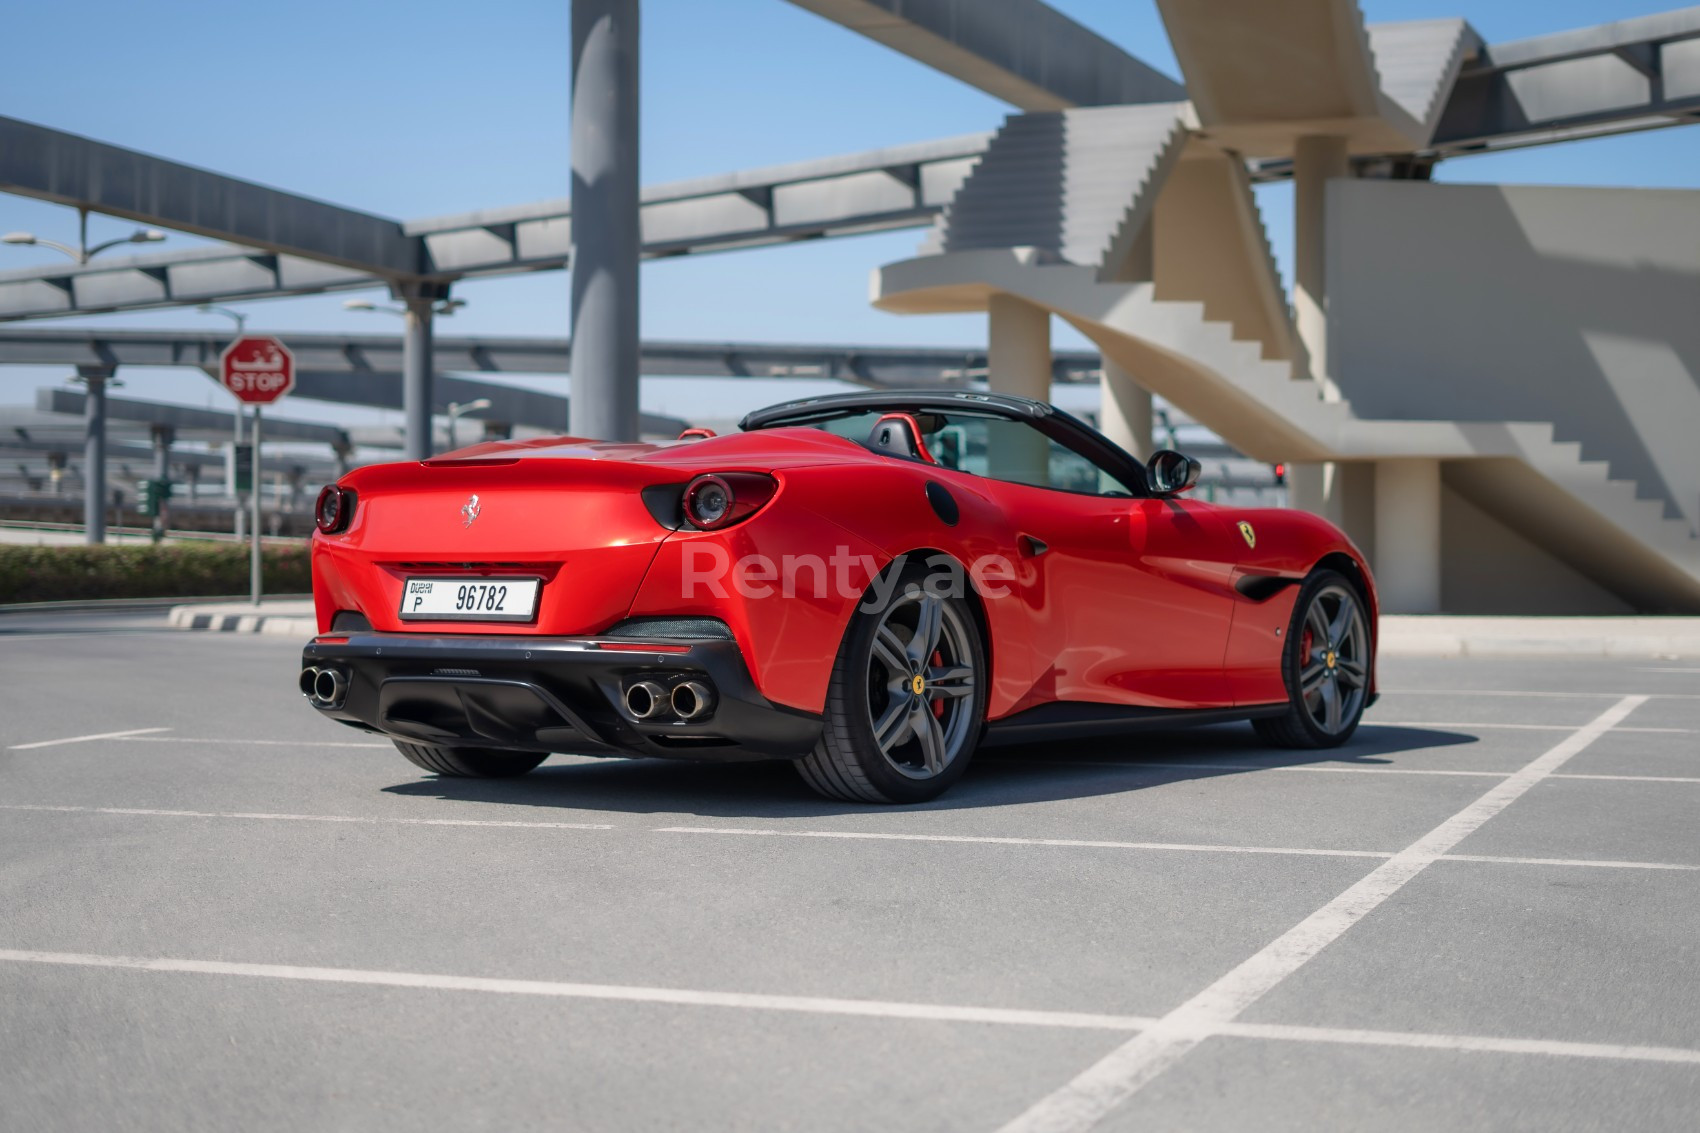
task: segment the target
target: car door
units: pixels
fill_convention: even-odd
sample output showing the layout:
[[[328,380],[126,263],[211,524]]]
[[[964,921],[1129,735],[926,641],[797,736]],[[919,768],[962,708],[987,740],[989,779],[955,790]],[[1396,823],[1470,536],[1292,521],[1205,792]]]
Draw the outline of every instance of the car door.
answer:
[[[1035,608],[1036,648],[1051,661],[1033,692],[1048,699],[1176,708],[1231,705],[1223,668],[1232,612],[1233,547],[1227,525],[1210,505],[1188,500],[1134,498],[1101,467],[1090,476],[1069,474],[1069,465],[1087,459],[1040,436],[1050,449],[1049,480],[1073,487],[1042,486],[1006,479],[998,494],[1016,530],[1019,565]],[[1015,475],[1028,479],[1037,454],[1028,448]],[[1005,480],[994,460],[985,474]],[[1121,494],[1098,494],[1086,486]]]

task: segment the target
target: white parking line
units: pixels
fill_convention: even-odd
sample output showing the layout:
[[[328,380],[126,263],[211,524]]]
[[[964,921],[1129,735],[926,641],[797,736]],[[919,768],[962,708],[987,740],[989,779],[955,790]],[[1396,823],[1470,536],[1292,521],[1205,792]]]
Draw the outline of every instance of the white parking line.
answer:
[[[1593,859],[1574,859],[1481,855],[1447,854],[1438,860],[1453,862],[1467,862],[1572,867],[1689,871],[1700,871],[1700,864],[1685,864]]]
[[[157,736],[125,735],[113,737],[128,742],[147,742],[181,744],[205,744],[337,748],[379,748],[392,749],[393,745],[388,742],[329,741],[300,741],[296,740],[196,738]]]
[[[1053,766],[1201,770],[1246,771],[1332,772],[1505,778],[1514,773],[1510,771],[1423,769],[1311,765],[1226,763],[1201,761],[1187,762],[1166,762],[1139,760],[1075,760],[1035,757],[1028,759],[995,759],[979,761],[988,765]]]
[[[1212,762],[1164,762],[1137,760],[1055,760],[1044,757],[1029,759],[996,759],[980,761],[987,765],[1102,767],[1125,769],[1151,768],[1156,769],[1330,773],[1507,778],[1516,772],[1505,771],[1315,765],[1248,764]],[[1616,774],[1556,773],[1547,778],[1559,780],[1581,780],[1684,783],[1700,783],[1700,777],[1688,777]],[[1625,729],[1613,729],[1614,733]]]
[[[1457,689],[1381,689],[1382,695],[1425,695],[1515,697],[1555,698],[1572,699],[1584,697],[1597,698],[1617,698],[1624,694],[1612,692]],[[1700,694],[1649,693],[1640,695],[1645,699],[1700,699]]]
[[[107,739],[115,739],[136,736],[144,734],[170,731],[169,727],[155,727],[77,736],[10,746],[7,750],[17,751],[28,750]]]
[[[15,804],[0,804],[0,810],[99,814],[123,816],[166,817],[389,825],[597,830],[616,830],[613,824],[594,823],[367,816],[320,815],[254,812],[211,812],[188,810]]]
[[[0,962],[124,970],[151,973],[223,976],[394,988],[784,1012],[868,1018],[1143,1033],[1158,1022],[1143,1016],[730,992],[338,968],[0,949]],[[1401,1032],[1229,1021],[1215,1027],[1212,1033],[1256,1039],[1696,1064],[1700,1064],[1700,1049],[1413,1032]]]
[[[906,1002],[705,991],[649,987],[444,975],[406,972],[67,953],[0,949],[0,961],[207,975],[217,975],[406,988],[747,1009],[880,1018],[1123,1031],[1137,1030],[1152,1023],[1150,1018],[1090,1013],[958,1006]]]
[[[1005,1133],[1057,1133],[1089,1129],[1210,1036],[1299,969],[1477,829],[1647,701],[1646,695],[1625,697],[1373,871],[1245,961],[1004,1126]]]
[[[157,817],[420,826],[587,830],[626,830],[651,833],[675,833],[815,839],[919,842],[1150,851],[1372,858],[1386,860],[1396,856],[1390,851],[1276,847],[993,836],[679,826],[640,828],[598,823],[328,815],[255,812],[213,812],[189,810],[34,804],[0,804],[0,810],[135,817]],[[1564,859],[1476,855],[1444,855],[1440,860],[1492,863],[1663,870],[1700,870],[1700,865],[1584,859]]]
[[[1577,725],[1485,722],[1388,721],[1376,719],[1363,721],[1363,727],[1442,728],[1473,728],[1495,730],[1573,731]],[[1656,727],[1620,727],[1612,730],[1619,733],[1639,733],[1692,734],[1693,729]]]
[[[1678,1048],[1473,1036],[1316,1027],[1312,1026],[1231,1022],[1220,1026],[1217,1034],[1239,1037],[1280,1040],[1467,1051],[1700,1064],[1700,1051]]]
[[[1392,857],[1391,852],[1377,851],[1265,847],[1224,845],[959,835],[848,831],[818,831],[781,829],[675,826],[656,828],[654,832],[671,833],[852,840],[895,841],[1142,850],[1374,858]]]

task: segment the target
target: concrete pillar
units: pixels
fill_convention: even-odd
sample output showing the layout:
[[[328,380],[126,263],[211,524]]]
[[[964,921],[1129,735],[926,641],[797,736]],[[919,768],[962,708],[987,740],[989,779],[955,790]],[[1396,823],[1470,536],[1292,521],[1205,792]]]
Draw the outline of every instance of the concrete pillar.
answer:
[[[183,472],[187,487],[187,499],[192,502],[197,501],[199,481],[201,474],[201,466],[197,463],[189,463],[184,466]]]
[[[434,297],[420,294],[404,294],[400,296],[405,305],[403,352],[404,458],[408,460],[426,460],[433,454],[433,418],[432,414]]]
[[[639,436],[639,51],[639,0],[572,0],[571,204],[572,210],[570,432],[576,436],[635,442]]]
[[[1374,567],[1382,611],[1394,614],[1438,613],[1441,609],[1441,482],[1439,461],[1426,459],[1398,459],[1378,462],[1375,467],[1375,540]]]
[[[1338,400],[1339,393],[1330,376],[1327,363],[1326,212],[1326,184],[1329,179],[1348,177],[1350,170],[1345,138],[1334,136],[1310,136],[1297,139],[1294,158],[1294,318],[1301,348],[1294,352],[1294,378],[1313,378],[1321,385],[1327,400]]]
[[[988,308],[988,385],[993,392],[1011,394],[1042,401],[1049,401],[1053,362],[1050,339],[1050,313],[1045,309],[1009,295],[992,295]],[[996,477],[1045,486],[1049,483],[1048,443],[1042,434],[1027,429],[1020,434],[1010,433],[1020,440],[999,446],[989,453],[989,472]]]
[[[1099,426],[1105,436],[1141,461],[1147,461],[1153,453],[1153,410],[1151,393],[1139,385],[1130,373],[1105,356],[1102,360],[1102,376]]]
[[[99,367],[78,367],[78,375],[86,387],[85,413],[84,494],[84,518],[87,543],[91,545],[104,544],[106,532],[106,386],[114,371]]]

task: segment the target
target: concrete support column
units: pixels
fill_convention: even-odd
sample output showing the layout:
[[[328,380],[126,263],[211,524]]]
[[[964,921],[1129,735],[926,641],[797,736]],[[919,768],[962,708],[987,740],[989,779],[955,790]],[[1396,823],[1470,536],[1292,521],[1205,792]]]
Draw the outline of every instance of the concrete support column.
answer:
[[[570,432],[576,436],[633,442],[639,435],[639,77],[639,0],[572,0],[571,199],[572,203]]]
[[[1151,393],[1137,383],[1131,374],[1107,357],[1103,355],[1099,427],[1106,437],[1142,461],[1149,460],[1154,448],[1153,437],[1154,420]]]
[[[1050,313],[1045,309],[1009,295],[992,295],[988,308],[988,385],[993,392],[1016,395],[1042,401],[1049,401],[1053,364],[1050,335]],[[1049,484],[1048,444],[1042,434],[1025,429],[1019,435],[1011,431],[1012,440],[989,453],[989,471],[996,477],[1037,485]]]
[[[404,457],[409,460],[426,460],[433,454],[433,331],[435,299],[426,295],[406,294],[400,296],[405,305],[403,353]]]
[[[1297,139],[1294,158],[1294,316],[1301,349],[1294,351],[1294,378],[1312,378],[1322,386],[1326,399],[1339,400],[1338,389],[1331,380],[1327,360],[1326,214],[1326,181],[1350,175],[1346,139],[1335,136],[1310,136]]]
[[[1378,462],[1375,468],[1375,539],[1374,568],[1383,612],[1395,614],[1439,613],[1441,609],[1441,482],[1439,461],[1424,459],[1399,459]]]
[[[106,531],[107,484],[106,463],[106,386],[114,371],[97,367],[78,367],[78,377],[86,385],[84,472],[84,518],[87,543],[91,545],[104,544]]]

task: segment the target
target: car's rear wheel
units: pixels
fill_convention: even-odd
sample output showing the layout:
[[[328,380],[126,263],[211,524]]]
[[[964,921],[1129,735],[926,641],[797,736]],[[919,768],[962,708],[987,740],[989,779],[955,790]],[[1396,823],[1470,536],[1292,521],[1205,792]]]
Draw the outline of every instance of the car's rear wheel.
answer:
[[[938,797],[964,773],[981,734],[986,704],[986,653],[961,572],[935,571],[918,565],[904,568],[882,599],[869,598],[860,603],[837,656],[829,687],[822,738],[813,751],[796,763],[803,779],[820,794],[843,801],[881,803],[919,803]]]
[[[1311,573],[1300,589],[1283,654],[1283,675],[1290,699],[1285,715],[1254,720],[1254,728],[1264,741],[1286,748],[1309,749],[1335,747],[1345,743],[1356,730],[1368,701],[1371,658],[1371,633],[1363,602],[1353,583],[1339,572],[1325,569]]]
[[[547,754],[507,750],[429,745],[405,742],[398,739],[393,742],[403,756],[420,768],[447,777],[490,778],[514,777],[531,771],[547,758]]]

